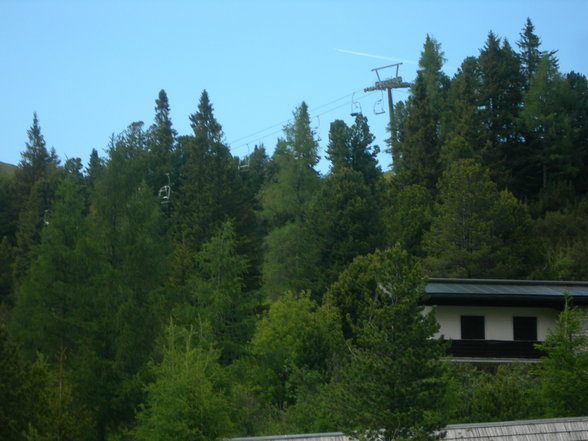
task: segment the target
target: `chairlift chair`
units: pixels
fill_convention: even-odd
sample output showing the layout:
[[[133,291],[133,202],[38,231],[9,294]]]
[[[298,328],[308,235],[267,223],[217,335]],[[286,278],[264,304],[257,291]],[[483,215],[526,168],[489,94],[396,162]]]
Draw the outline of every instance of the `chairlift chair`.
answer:
[[[161,187],[158,192],[158,196],[161,200],[161,204],[169,204],[171,196],[171,183],[170,174],[166,172],[166,175],[168,179],[168,184]]]
[[[316,116],[317,120],[317,125],[315,126],[314,131],[316,135],[316,141],[319,142],[321,141],[320,130],[320,120],[319,116]]]
[[[357,101],[354,99],[355,91],[352,95],[351,111],[350,115],[354,117],[355,117],[362,114],[362,111],[361,104]]]
[[[375,115],[379,115],[385,113],[385,110],[383,104],[383,99],[378,99],[374,104],[374,106],[373,111]]]
[[[247,152],[246,160],[239,160],[238,170],[246,171],[249,169],[250,161],[249,146],[247,143],[247,148],[248,154]]]

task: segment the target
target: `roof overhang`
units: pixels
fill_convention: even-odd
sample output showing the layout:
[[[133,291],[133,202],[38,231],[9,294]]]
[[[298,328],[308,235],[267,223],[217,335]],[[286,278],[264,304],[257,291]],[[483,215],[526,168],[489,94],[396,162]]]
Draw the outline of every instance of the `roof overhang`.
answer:
[[[564,305],[564,293],[568,292],[574,305],[588,305],[588,282],[556,281],[512,280],[490,279],[466,279],[430,278],[425,289],[427,295],[426,304],[437,305],[465,305],[488,306],[534,306],[560,308]]]

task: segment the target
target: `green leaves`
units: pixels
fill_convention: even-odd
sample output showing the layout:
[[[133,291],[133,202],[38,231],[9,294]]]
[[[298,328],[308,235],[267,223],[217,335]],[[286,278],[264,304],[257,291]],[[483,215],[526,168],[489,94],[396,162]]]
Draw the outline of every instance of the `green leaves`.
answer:
[[[334,411],[344,423],[344,431],[362,439],[374,439],[381,435],[387,440],[408,439],[437,439],[436,431],[443,426],[441,403],[445,388],[443,362],[444,346],[441,340],[432,338],[438,327],[432,312],[424,313],[421,301],[424,291],[424,279],[418,267],[407,258],[406,254],[397,249],[391,249],[374,254],[369,268],[373,283],[364,286],[364,316],[368,311],[368,316],[356,323],[354,344],[350,348],[350,360],[335,376],[337,382],[333,398]],[[351,289],[330,293],[335,300],[345,298],[343,294],[353,295]]]
[[[548,416],[579,416],[588,413],[588,353],[586,349],[588,342],[588,338],[583,332],[584,314],[582,310],[572,306],[570,296],[566,293],[564,309],[560,314],[554,328],[549,331],[548,336],[538,347],[547,353],[538,371],[542,381],[541,386],[541,393]]]
[[[218,361],[218,353],[201,340],[193,328],[181,328],[171,322],[166,331],[166,338],[163,348],[163,357],[160,363],[154,363],[149,367],[154,380],[145,387],[146,401],[140,408],[137,417],[137,424],[132,431],[133,435],[144,441],[158,441],[164,439],[172,439],[180,441],[212,441],[232,433],[229,402],[222,390],[223,373]]]

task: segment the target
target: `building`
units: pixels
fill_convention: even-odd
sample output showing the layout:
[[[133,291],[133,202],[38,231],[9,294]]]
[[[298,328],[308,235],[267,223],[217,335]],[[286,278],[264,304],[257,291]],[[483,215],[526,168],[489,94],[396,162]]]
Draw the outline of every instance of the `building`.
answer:
[[[541,356],[541,352],[535,348],[535,344],[544,340],[548,334],[548,330],[553,326],[564,304],[564,293],[568,292],[572,299],[572,303],[588,312],[588,282],[570,282],[511,280],[451,279],[430,278],[426,288],[428,297],[425,303],[427,309],[435,307],[435,313],[440,326],[439,334],[451,341],[449,351],[455,360],[476,362],[535,361]]]
[[[449,425],[444,429],[445,435],[443,439],[447,441],[457,440],[464,441],[543,441],[547,440],[558,441],[571,441],[588,440],[588,417],[577,417],[575,418],[560,418],[536,420],[484,423]],[[273,436],[229,439],[224,441],[355,441],[354,438],[339,432],[331,433]]]

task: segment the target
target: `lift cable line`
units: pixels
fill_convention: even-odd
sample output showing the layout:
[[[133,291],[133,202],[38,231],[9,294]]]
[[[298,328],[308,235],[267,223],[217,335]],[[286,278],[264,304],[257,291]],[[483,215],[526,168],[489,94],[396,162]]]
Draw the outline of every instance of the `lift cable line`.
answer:
[[[379,91],[387,90],[390,124],[391,128],[393,125],[393,106],[392,89],[409,88],[411,84],[403,81],[401,77],[398,75],[399,67],[402,63],[393,64],[372,69],[372,72],[376,72],[377,80],[374,85],[366,88],[364,88],[364,92]],[[383,78],[380,71],[395,67],[396,69],[395,76],[390,78]]]
[[[284,125],[292,120],[292,117],[281,122],[272,125],[261,130],[255,132],[249,135],[238,138],[233,140],[228,144],[234,144],[249,138],[253,138],[257,135],[265,132],[276,127],[280,127],[280,132]],[[352,94],[357,93],[363,91],[360,89],[353,92],[345,95],[332,101],[309,110],[309,114],[331,105],[342,100],[347,100]],[[325,113],[324,111],[321,115]],[[265,135],[265,137],[269,135]]]
[[[249,135],[238,138],[228,143],[230,150],[235,151],[245,147],[248,147],[252,140],[261,140],[280,133],[283,131],[283,126],[293,120],[293,118],[288,119],[252,133]],[[355,99],[355,94],[363,90],[358,90],[327,103],[316,107],[309,110],[309,116],[311,119],[315,118],[319,119],[319,117],[326,114],[343,107],[349,106],[348,98],[352,96],[352,100],[357,101],[371,96],[374,92],[364,92],[363,96]],[[318,113],[315,113],[319,110],[324,109],[345,99],[347,102],[329,108]],[[246,143],[241,141],[248,140]],[[235,146],[232,145],[242,142]],[[269,130],[273,130],[266,134]]]

